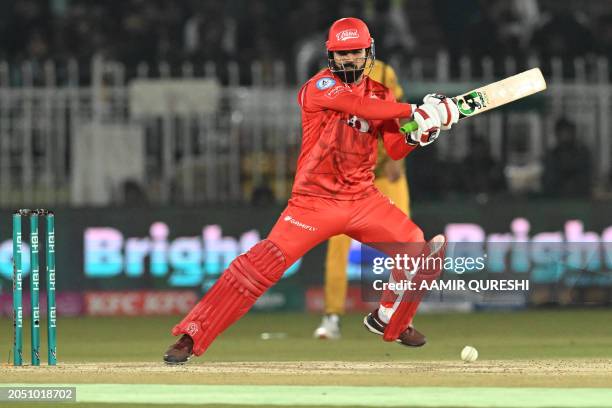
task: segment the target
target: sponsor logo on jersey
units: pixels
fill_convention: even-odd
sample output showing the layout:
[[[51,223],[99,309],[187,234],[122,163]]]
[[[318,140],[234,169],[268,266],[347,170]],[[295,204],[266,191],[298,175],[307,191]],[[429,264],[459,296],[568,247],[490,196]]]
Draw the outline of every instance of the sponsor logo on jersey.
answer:
[[[369,131],[370,127],[369,123],[367,120],[360,118],[355,115],[352,115],[347,121],[346,123],[350,126],[363,133],[367,133]]]
[[[339,85],[329,90],[325,95],[331,99],[334,99],[337,95],[345,91],[350,92],[352,92],[351,89],[343,85]]]
[[[316,87],[320,90],[324,90],[329,88],[336,84],[336,81],[332,78],[327,77],[323,77],[316,82]]]
[[[340,32],[341,33],[336,34],[336,37],[338,41],[346,41],[350,39],[354,39],[359,38],[359,34],[357,29],[348,29]]]
[[[313,232],[317,230],[318,229],[314,227],[303,223],[295,219],[292,216],[288,215],[284,217],[284,221],[292,224],[298,227],[309,231],[313,231]]]

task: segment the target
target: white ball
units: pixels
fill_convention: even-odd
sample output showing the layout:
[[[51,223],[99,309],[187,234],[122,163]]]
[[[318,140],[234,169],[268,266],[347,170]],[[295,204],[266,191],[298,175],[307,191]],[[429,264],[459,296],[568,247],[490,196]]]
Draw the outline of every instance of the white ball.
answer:
[[[461,354],[461,359],[466,362],[473,362],[477,360],[478,356],[478,352],[475,347],[469,346],[465,346],[462,351]]]

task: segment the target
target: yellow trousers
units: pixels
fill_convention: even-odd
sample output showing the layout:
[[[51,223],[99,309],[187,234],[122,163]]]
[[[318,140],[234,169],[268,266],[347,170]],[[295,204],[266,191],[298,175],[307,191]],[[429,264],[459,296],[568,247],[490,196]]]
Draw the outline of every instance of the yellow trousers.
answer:
[[[345,235],[338,235],[329,239],[325,266],[325,313],[330,314],[343,314],[345,309],[345,303],[348,285],[347,278],[347,272],[348,258],[351,241],[351,238]],[[408,184],[404,174],[397,181],[391,182],[385,177],[376,178],[374,183],[381,193],[390,198],[400,210],[410,216]]]

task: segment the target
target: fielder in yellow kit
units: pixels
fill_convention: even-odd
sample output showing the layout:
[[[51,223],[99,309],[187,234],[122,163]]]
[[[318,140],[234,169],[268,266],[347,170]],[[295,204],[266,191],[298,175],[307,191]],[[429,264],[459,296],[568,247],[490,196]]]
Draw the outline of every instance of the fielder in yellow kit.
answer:
[[[346,297],[348,284],[347,277],[348,256],[351,243],[351,238],[345,235],[338,235],[329,239],[325,267],[325,314],[320,325],[314,332],[314,337],[322,339],[340,339],[340,329],[339,325],[340,315],[344,314]],[[410,216],[409,205],[409,194],[408,185],[405,173],[403,160],[393,161],[387,155],[381,141],[379,139],[377,165],[375,171],[375,186],[385,195],[391,199],[398,208]],[[377,59],[374,66],[368,76],[372,79],[381,83],[391,90],[398,101],[403,99],[404,92],[398,82],[396,74],[390,66]]]

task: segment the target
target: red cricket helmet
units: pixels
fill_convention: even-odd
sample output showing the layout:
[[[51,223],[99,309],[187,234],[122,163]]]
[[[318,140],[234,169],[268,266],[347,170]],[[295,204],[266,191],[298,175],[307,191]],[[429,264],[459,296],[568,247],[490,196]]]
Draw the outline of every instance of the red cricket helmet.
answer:
[[[371,48],[373,41],[367,26],[363,21],[357,18],[350,17],[340,19],[334,22],[330,28],[326,45],[328,51],[338,51],[360,49],[366,49]]]

